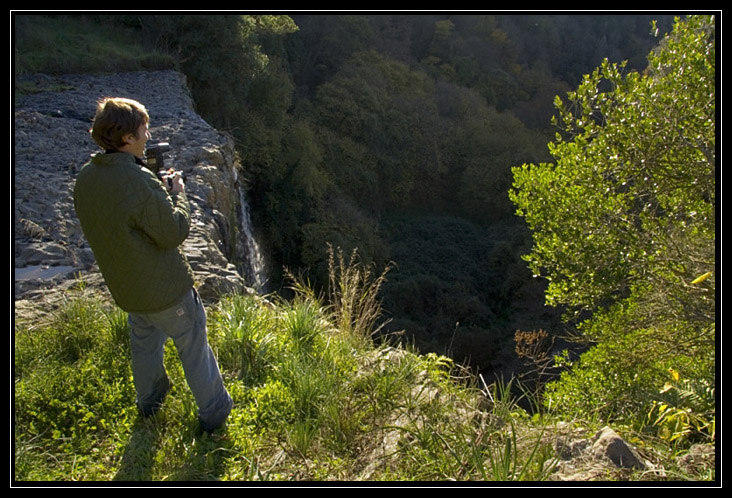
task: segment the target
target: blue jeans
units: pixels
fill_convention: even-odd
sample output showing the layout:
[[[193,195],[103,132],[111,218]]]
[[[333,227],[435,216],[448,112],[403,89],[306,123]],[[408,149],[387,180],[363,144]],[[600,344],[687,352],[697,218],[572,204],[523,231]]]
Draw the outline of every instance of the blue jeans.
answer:
[[[131,344],[132,370],[138,406],[143,413],[149,413],[161,404],[171,386],[163,363],[164,345],[168,337],[172,338],[184,370],[186,379],[196,401],[200,423],[203,428],[210,431],[220,426],[224,422],[232,408],[232,400],[224,385],[216,359],[208,343],[206,324],[206,312],[194,287],[179,303],[163,311],[154,313],[128,313],[128,319],[131,329]]]

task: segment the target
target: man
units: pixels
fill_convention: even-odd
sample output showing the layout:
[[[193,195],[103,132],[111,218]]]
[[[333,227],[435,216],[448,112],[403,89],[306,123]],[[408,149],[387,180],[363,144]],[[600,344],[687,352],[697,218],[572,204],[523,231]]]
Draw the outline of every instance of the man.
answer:
[[[133,100],[120,98],[107,98],[99,102],[91,131],[92,139],[105,150],[95,155],[79,172],[74,189],[75,208],[83,230],[107,285],[118,306],[127,312],[131,331],[132,370],[137,397],[137,406],[143,416],[150,416],[157,412],[171,387],[163,362],[164,345],[168,337],[172,338],[179,354],[187,380],[197,404],[200,426],[207,432],[212,432],[223,424],[232,408],[232,400],[224,386],[217,362],[207,340],[205,311],[193,284],[193,274],[181,245],[189,233],[190,211],[182,178],[178,173],[167,188],[143,162],[146,144],[150,138],[148,113],[143,105]]]

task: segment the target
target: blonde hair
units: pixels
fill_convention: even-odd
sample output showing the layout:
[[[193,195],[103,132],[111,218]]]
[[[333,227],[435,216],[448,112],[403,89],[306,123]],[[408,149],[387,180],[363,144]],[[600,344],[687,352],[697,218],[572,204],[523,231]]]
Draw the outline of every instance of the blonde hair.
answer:
[[[140,103],[132,99],[113,97],[99,100],[92,127],[90,131],[93,139],[98,145],[106,150],[117,150],[125,144],[123,137],[129,133],[137,137],[137,133],[140,126],[149,122],[149,116],[145,107]]]

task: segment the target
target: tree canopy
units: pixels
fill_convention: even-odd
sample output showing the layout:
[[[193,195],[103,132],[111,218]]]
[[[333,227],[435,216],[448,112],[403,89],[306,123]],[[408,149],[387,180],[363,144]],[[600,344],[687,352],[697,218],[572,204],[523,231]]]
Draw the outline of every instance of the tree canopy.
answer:
[[[642,73],[624,71],[624,65],[606,61],[582,81],[577,90],[568,93],[566,101],[557,97],[559,133],[549,147],[555,163],[525,164],[514,169],[514,186],[509,195],[533,232],[533,248],[525,257],[535,275],[548,279],[547,302],[553,305],[563,305],[585,320],[581,328],[586,337],[601,344],[605,350],[585,363],[597,366],[602,362],[614,365],[602,371],[623,372],[626,386],[649,380],[649,370],[657,386],[665,369],[683,367],[708,379],[714,379],[716,194],[716,113],[715,22],[714,16],[695,16],[675,23],[674,30],[649,57],[649,67]]]
[[[385,309],[409,327],[414,342],[444,353],[443,337],[454,343],[465,333],[476,343],[465,350],[491,350],[479,367],[490,368],[494,350],[512,347],[511,339],[518,323],[541,322],[548,327],[540,296],[543,279],[534,279],[520,258],[531,238],[507,193],[513,183],[512,165],[536,164],[537,185],[516,190],[556,212],[526,212],[547,229],[535,232],[535,273],[551,278],[550,301],[580,310],[604,306],[652,278],[664,283],[679,271],[691,274],[705,266],[681,262],[662,240],[683,227],[674,216],[653,216],[673,206],[679,190],[673,188],[676,172],[651,171],[651,159],[672,155],[663,164],[682,160],[683,133],[676,152],[669,152],[641,126],[626,129],[616,123],[614,136],[600,137],[599,112],[626,122],[632,115],[620,99],[643,83],[649,87],[635,112],[646,116],[643,126],[666,126],[648,121],[663,80],[672,85],[676,78],[659,71],[653,86],[647,77],[624,75],[645,69],[647,53],[658,40],[649,35],[650,21],[657,18],[663,32],[671,27],[671,15],[529,15],[428,13],[419,15],[153,15],[91,16],[99,21],[121,23],[140,32],[139,40],[174,57],[186,77],[199,113],[216,128],[231,134],[236,143],[256,231],[273,268],[308,269],[314,282],[324,283],[327,245],[358,251],[363,259],[383,266],[395,259],[396,265],[384,287]],[[558,122],[567,130],[549,149],[553,97],[579,85]],[[637,160],[623,147],[626,140],[638,141],[651,176],[623,166]],[[704,207],[686,204],[684,218],[691,230],[699,230]],[[577,181],[554,198],[552,170]],[[598,169],[588,176],[570,163],[572,153],[580,164],[585,150]],[[582,75],[600,64],[603,58],[628,61],[626,66],[607,64],[583,84]],[[454,303],[466,303],[480,318],[467,325],[465,309]],[[572,213],[593,220],[583,227],[571,221]],[[428,313],[412,313],[419,301],[429,302]],[[595,80],[603,80],[597,96],[586,95]],[[273,290],[282,286],[281,273],[270,275]],[[606,197],[590,195],[597,185],[609,190]],[[581,106],[586,101],[598,109],[584,114]],[[667,276],[662,260],[675,261]],[[551,154],[565,158],[550,168]],[[460,234],[453,237],[432,236],[439,231]],[[411,262],[420,260],[425,268],[415,268]],[[676,245],[676,254],[691,255]],[[588,144],[573,141],[574,133]],[[686,237],[689,244],[704,238]],[[531,188],[549,192],[539,196]],[[658,111],[671,119],[675,113]],[[669,102],[665,106],[682,113]]]

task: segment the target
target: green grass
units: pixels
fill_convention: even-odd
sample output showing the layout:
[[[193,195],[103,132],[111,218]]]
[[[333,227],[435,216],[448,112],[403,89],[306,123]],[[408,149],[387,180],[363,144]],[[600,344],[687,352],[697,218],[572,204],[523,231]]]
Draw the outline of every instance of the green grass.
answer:
[[[142,42],[139,31],[120,22],[120,16],[111,16],[105,21],[104,16],[95,16],[73,15],[15,15],[13,19],[14,23],[14,67],[16,74],[40,72],[49,74],[60,73],[107,73],[144,70],[171,69],[175,67],[174,59],[169,55],[146,48]],[[35,90],[26,87],[25,91]]]
[[[246,295],[225,296],[208,308],[209,337],[235,404],[225,427],[208,436],[198,429],[196,408],[171,342],[166,345],[166,367],[175,386],[160,412],[153,418],[141,420],[134,407],[134,391],[129,364],[128,329],[125,314],[80,285],[55,309],[32,320],[17,318],[14,337],[14,480],[19,481],[442,481],[537,481],[547,479],[557,460],[550,436],[558,420],[546,415],[529,416],[512,394],[511,383],[486,386],[446,357],[433,354],[420,355],[407,348],[373,343],[370,330],[353,324],[374,324],[380,311],[376,297],[382,278],[339,254],[331,254],[332,285],[326,301],[301,282],[295,282],[296,296],[293,300]],[[658,475],[609,475],[607,479],[658,479]],[[710,468],[701,468],[695,479],[714,478]]]
[[[226,296],[209,308],[209,337],[236,405],[225,427],[211,435],[201,434],[197,427],[196,409],[171,342],[166,345],[166,366],[175,386],[162,409],[153,419],[141,419],[134,408],[134,390],[130,371],[125,314],[81,287],[50,314],[32,321],[18,319],[15,330],[15,480],[22,481],[336,480],[423,480],[513,478],[519,475],[484,473],[482,460],[491,452],[497,428],[490,428],[492,418],[479,408],[483,394],[453,374],[459,371],[450,359],[432,354],[422,356],[403,348],[374,344],[367,330],[351,326],[371,322],[378,311],[374,290],[380,280],[358,266],[334,259],[335,290],[330,293],[337,305],[324,302],[303,284],[292,301],[246,295]],[[511,465],[527,471],[521,477],[540,478],[520,455]],[[358,318],[351,307],[344,311],[344,300],[361,303]],[[349,323],[345,330],[335,325]]]

